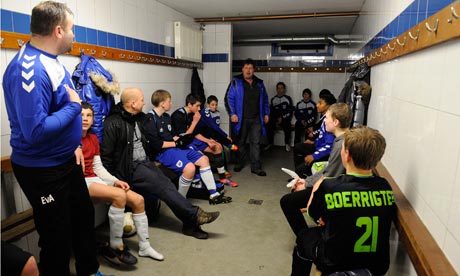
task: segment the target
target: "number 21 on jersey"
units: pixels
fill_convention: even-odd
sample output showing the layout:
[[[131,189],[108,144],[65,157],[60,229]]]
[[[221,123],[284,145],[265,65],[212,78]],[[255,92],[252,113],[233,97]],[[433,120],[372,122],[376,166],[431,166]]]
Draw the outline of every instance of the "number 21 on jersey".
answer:
[[[380,217],[376,216],[371,217],[359,217],[356,221],[356,226],[360,228],[365,227],[365,231],[361,237],[357,240],[354,246],[354,252],[361,253],[376,252],[377,248],[378,233],[379,223],[379,218]]]

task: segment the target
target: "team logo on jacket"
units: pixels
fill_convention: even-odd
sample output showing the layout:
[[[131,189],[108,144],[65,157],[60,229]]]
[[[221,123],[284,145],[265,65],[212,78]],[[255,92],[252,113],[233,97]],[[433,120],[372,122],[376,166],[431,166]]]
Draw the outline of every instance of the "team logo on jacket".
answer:
[[[168,131],[172,131],[172,128],[170,124],[168,124],[167,128],[168,126]]]
[[[181,168],[183,166],[183,162],[180,160],[176,163],[176,167]]]

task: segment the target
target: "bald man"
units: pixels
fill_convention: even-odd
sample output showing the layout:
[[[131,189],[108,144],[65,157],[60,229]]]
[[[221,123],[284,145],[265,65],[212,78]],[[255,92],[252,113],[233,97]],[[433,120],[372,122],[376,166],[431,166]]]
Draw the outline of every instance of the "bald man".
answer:
[[[130,184],[133,190],[148,199],[154,196],[160,199],[168,205],[176,216],[183,222],[182,233],[200,239],[207,239],[208,234],[201,229],[200,225],[214,221],[219,216],[220,212],[205,212],[201,208],[194,206],[178,192],[174,184],[150,161],[150,157],[154,156],[150,144],[158,141],[149,141],[144,134],[146,130],[148,117],[142,111],[145,104],[143,92],[138,88],[128,88],[122,91],[120,103],[113,107],[110,114],[104,122],[104,134],[101,149],[101,157],[104,167],[114,176]]]

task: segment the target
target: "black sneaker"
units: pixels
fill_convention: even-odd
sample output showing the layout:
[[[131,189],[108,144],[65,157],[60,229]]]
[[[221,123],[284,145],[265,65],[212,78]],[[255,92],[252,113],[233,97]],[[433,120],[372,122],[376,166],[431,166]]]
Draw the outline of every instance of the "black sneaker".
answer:
[[[209,199],[209,204],[211,205],[215,205],[224,203],[228,203],[232,202],[232,198],[227,196],[225,196],[222,194],[218,195],[220,196],[216,196],[214,197]]]
[[[207,239],[208,237],[208,233],[202,230],[200,226],[198,225],[186,225],[184,224],[182,231],[183,234],[185,235],[194,237],[198,239]]]
[[[129,249],[125,246],[124,246],[120,248],[114,249],[109,246],[104,247],[101,252],[102,257],[110,263],[117,266],[120,265],[125,265],[130,266],[134,265],[138,262],[137,258],[132,255],[129,251]]]
[[[206,212],[200,208],[198,208],[196,225],[200,225],[210,223],[217,219],[220,214],[220,212]]]
[[[257,170],[251,170],[251,173],[253,173],[259,176],[265,176],[267,175],[266,172],[260,169],[255,169]]]

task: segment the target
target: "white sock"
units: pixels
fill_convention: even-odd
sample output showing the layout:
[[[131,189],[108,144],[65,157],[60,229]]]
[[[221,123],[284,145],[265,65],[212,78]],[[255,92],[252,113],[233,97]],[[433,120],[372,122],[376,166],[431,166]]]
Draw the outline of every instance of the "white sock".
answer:
[[[212,175],[211,167],[207,166],[209,167],[206,167],[200,168],[200,175],[202,180],[206,186],[208,190],[216,190],[216,186],[213,174]]]
[[[193,179],[188,179],[181,175],[179,179],[178,188],[178,192],[185,197],[186,197],[188,191],[190,187],[192,180]]]
[[[163,255],[152,248],[149,241],[148,224],[148,220],[145,212],[141,212],[143,213],[133,214],[133,220],[136,227],[139,240],[139,250],[138,254],[142,257],[150,257],[160,261],[164,259]]]
[[[108,212],[109,221],[110,229],[110,244],[111,248],[118,248],[121,246],[123,246],[123,242],[122,238],[123,234],[124,212],[124,208],[118,208],[111,205]]]
[[[225,169],[223,165],[222,167],[218,167],[217,170],[218,174],[225,174]]]

